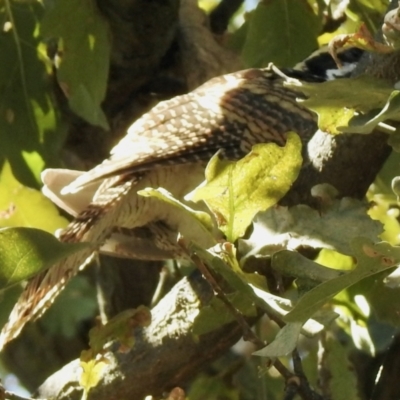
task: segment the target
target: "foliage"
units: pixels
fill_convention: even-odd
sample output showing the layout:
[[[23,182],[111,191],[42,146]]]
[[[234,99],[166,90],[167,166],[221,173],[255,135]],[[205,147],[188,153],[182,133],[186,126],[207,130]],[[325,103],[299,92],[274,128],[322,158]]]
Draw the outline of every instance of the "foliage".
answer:
[[[200,311],[193,328],[194,335],[201,335],[234,320],[237,314],[253,318],[260,312],[268,315],[269,321],[259,321],[257,328],[258,339],[263,345],[253,350],[252,361],[244,361],[247,379],[256,382],[249,395],[243,382],[202,375],[196,378],[189,391],[189,398],[254,398],[257,390],[272,399],[280,399],[284,384],[274,376],[280,362],[289,369],[287,358],[299,351],[304,355],[303,367],[309,382],[318,385],[317,352],[321,349],[320,367],[332,377],[317,389],[334,400],[359,398],[355,383],[357,378],[347,356],[356,348],[372,353],[381,349],[386,337],[372,334],[378,323],[386,325],[391,335],[399,325],[399,285],[395,275],[389,275],[399,263],[399,157],[395,154],[377,178],[367,197],[374,203],[369,209],[363,201],[348,198],[337,199],[333,188],[322,185],[312,190],[320,205],[318,210],[301,204],[288,208],[277,205],[298,176],[302,161],[300,140],[294,131],[283,148],[273,144],[255,146],[247,156],[235,162],[213,157],[206,168],[204,182],[185,198],[206,203],[208,212],[174,198],[162,188],[146,188],[138,194],[170,204],[180,217],[200,230],[216,246],[206,249],[193,242],[181,241],[194,265],[225,282],[224,291],[215,285],[215,298]],[[0,163],[0,227],[7,227],[0,230],[0,285],[4,297],[1,304],[7,310],[16,296],[5,289],[33,276],[62,258],[89,244],[62,244],[50,234],[68,223],[38,190],[40,173],[45,167],[60,166],[59,155],[66,136],[50,81],[56,79],[72,110],[87,122],[107,130],[109,126],[101,105],[107,90],[111,43],[107,24],[96,8],[94,0],[81,1],[61,0],[39,2],[6,0],[0,4],[3,29],[0,39]],[[240,54],[245,67],[263,67],[274,61],[279,67],[292,67],[336,34],[351,34],[363,21],[372,32],[378,28],[387,0],[353,0],[341,11],[339,2],[315,0],[264,0],[244,16],[244,23],[227,38],[227,45]],[[362,77],[310,84],[287,78],[285,85],[305,94],[301,104],[316,112],[320,129],[333,134],[369,133],[377,127],[391,133],[389,142],[398,151],[398,131],[387,120],[400,120],[399,91],[388,82]],[[103,327],[94,327],[89,335],[90,347],[81,357],[83,371],[81,383],[86,393],[100,382],[108,364],[103,351],[111,340],[119,341],[121,351],[128,351],[133,345],[132,328],[151,323],[147,308],[122,313]],[[59,330],[67,337],[75,332],[67,327],[90,316],[96,309],[90,300],[79,309],[72,300],[68,308],[57,313],[63,317]],[[291,280],[281,293],[272,292],[266,276],[277,275]],[[265,276],[250,269],[258,261],[270,272]],[[56,319],[50,318],[46,330],[56,332]],[[259,362],[262,358],[262,377],[257,377],[254,365]],[[317,257],[304,256],[304,249],[317,250]],[[338,23],[333,33],[324,29],[332,21]],[[388,45],[399,42],[391,35]],[[227,239],[221,242],[221,230]]]

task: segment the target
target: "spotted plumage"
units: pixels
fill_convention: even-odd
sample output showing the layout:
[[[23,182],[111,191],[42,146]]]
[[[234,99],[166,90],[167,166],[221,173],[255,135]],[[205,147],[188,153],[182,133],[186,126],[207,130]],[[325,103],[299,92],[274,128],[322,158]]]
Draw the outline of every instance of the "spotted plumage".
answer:
[[[214,245],[213,240],[199,232],[184,214],[155,199],[139,196],[137,192],[147,187],[163,187],[180,199],[201,182],[205,163],[218,151],[227,158],[237,159],[249,152],[254,144],[265,142],[273,142],[283,145],[288,131],[296,131],[306,143],[316,129],[315,116],[295,100],[301,94],[283,87],[282,78],[268,69],[250,69],[212,79],[191,93],[160,103],[131,126],[126,136],[112,149],[110,158],[89,172],[81,173],[63,170],[49,170],[44,173],[45,193],[60,206],[76,217],[61,234],[60,239],[67,242],[92,242],[93,247],[69,257],[33,278],[28,284],[16,305],[0,337],[0,347],[19,334],[25,323],[38,317],[45,311],[70,278],[92,258],[95,250],[111,253],[119,251],[125,256],[150,259],[183,256],[176,242],[178,232],[204,246]],[[134,234],[139,230],[146,231],[147,235],[140,237]],[[145,241],[150,242],[150,250],[146,250]],[[306,73],[302,73],[301,77],[309,79]]]

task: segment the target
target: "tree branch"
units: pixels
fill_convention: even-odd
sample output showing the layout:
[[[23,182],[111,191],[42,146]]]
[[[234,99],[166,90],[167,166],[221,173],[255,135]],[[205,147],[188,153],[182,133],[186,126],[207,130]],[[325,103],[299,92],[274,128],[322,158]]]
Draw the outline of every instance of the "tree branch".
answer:
[[[201,368],[227,351],[241,337],[241,329],[236,323],[230,324],[214,332],[196,337],[192,333],[193,321],[200,307],[205,305],[211,300],[213,293],[208,283],[196,272],[189,277],[181,280],[158,304],[152,311],[152,321],[149,327],[134,330],[135,344],[132,350],[126,354],[118,353],[116,344],[105,356],[110,362],[102,375],[102,379],[96,387],[89,392],[88,399],[105,400],[123,398],[141,399],[148,395],[159,395],[163,392],[180,385],[198,372]],[[79,360],[75,360],[53,375],[39,388],[37,395],[41,397],[62,400],[67,399],[71,400],[80,399],[82,392],[79,382],[80,375]]]

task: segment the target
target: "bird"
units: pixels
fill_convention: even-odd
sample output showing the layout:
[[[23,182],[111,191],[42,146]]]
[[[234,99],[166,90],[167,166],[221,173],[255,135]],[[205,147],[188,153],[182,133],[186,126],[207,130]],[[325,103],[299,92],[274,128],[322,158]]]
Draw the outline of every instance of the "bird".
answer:
[[[239,159],[251,151],[252,146],[259,143],[274,143],[283,146],[289,131],[297,132],[305,145],[317,129],[316,115],[296,100],[303,97],[303,93],[284,87],[282,74],[271,68],[259,68],[240,71],[214,78],[191,92],[160,103],[132,124],[123,139],[111,150],[110,157],[90,171],[48,170],[43,173],[44,193],[58,205],[69,212],[75,218],[58,236],[60,241],[69,243],[90,242],[93,246],[70,256],[32,278],[27,284],[0,335],[0,349],[19,334],[25,324],[41,316],[72,277],[95,257],[98,250],[108,253],[121,253],[126,257],[150,259],[178,258],[184,255],[176,242],[179,234],[207,247],[213,246],[212,235],[207,236],[197,230],[182,215],[171,212],[171,208],[156,199],[138,195],[138,191],[148,187],[161,187],[179,199],[199,185],[204,179],[204,169],[210,158],[218,152],[219,156],[231,160]],[[305,72],[288,70],[284,73],[312,81],[322,81],[326,79]],[[150,242],[152,247],[150,253],[144,245]]]

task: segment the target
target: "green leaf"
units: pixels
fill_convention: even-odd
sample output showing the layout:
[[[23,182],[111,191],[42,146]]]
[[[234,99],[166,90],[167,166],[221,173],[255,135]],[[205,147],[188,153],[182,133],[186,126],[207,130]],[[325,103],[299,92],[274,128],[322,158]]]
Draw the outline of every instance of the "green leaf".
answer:
[[[89,337],[90,353],[86,352],[80,359],[87,361],[87,357],[94,358],[98,354],[102,353],[105,345],[112,340],[118,340],[120,344],[120,351],[124,352],[131,349],[134,344],[133,328],[134,329],[139,326],[144,327],[149,325],[151,321],[151,314],[149,309],[143,306],[140,306],[135,309],[128,309],[121,312],[111,319],[104,325],[96,326],[90,330]]]
[[[0,173],[0,227],[31,227],[38,228],[53,234],[58,229],[66,227],[68,221],[60,215],[57,209],[52,202],[43,195],[40,191],[23,186],[13,175],[9,164],[5,163]]]
[[[292,81],[284,84],[294,89],[302,91],[308,99],[300,102],[318,114],[318,126],[322,131],[333,134],[337,134],[349,129],[350,120],[355,116],[356,112],[360,112],[364,114],[376,109],[382,109],[385,105],[393,90],[393,85],[389,82],[365,76],[354,78],[339,79],[322,83],[303,83]],[[362,127],[363,124],[358,124]]]
[[[322,363],[324,368],[328,371],[330,378],[328,381],[329,386],[330,398],[333,400],[356,400],[360,399],[357,387],[357,379],[355,369],[350,365],[347,349],[342,345],[340,341],[332,337],[330,335],[324,344],[324,351]]]
[[[45,15],[41,24],[41,34],[47,38],[62,38],[62,54],[60,66],[57,75],[60,86],[68,99],[71,109],[78,115],[93,125],[97,125],[107,130],[109,129],[108,122],[101,108],[101,104],[105,96],[109,70],[110,48],[110,37],[106,21],[101,15],[94,0],[57,0],[54,5]]]
[[[109,361],[103,355],[105,345],[112,340],[118,340],[120,345],[119,352],[126,352],[130,350],[134,344],[133,330],[139,326],[144,327],[149,325],[151,321],[151,315],[150,310],[143,306],[140,306],[136,309],[128,309],[123,311],[112,318],[104,325],[100,325],[96,326],[89,331],[89,341],[90,349],[81,352],[80,363],[83,371],[80,380],[80,384],[84,389],[83,399],[87,398],[90,389],[98,385],[100,381],[104,376],[104,371]]]
[[[199,243],[207,243],[208,246],[212,246],[215,242],[212,233],[214,225],[210,215],[205,212],[194,210],[183,203],[175,199],[169,192],[162,188],[155,189],[151,188],[148,188],[138,191],[138,194],[145,197],[152,197],[168,204],[175,210],[170,212],[176,212],[179,219],[180,232],[189,232],[192,234],[191,239]],[[194,229],[196,225],[198,229]]]
[[[246,33],[246,39],[242,49],[241,57],[246,67],[262,67],[266,66],[271,62],[282,67],[291,67],[308,56],[313,51],[318,48],[317,38],[320,28],[320,23],[317,16],[313,12],[311,8],[306,0],[271,0],[260,2],[257,7],[250,15],[248,19],[245,23],[248,27],[237,32],[237,36]],[[241,38],[237,40],[231,39],[232,42],[241,43]]]
[[[216,217],[220,228],[227,236],[228,240],[232,242],[243,235],[254,216],[258,211],[267,209],[278,202],[287,192],[297,177],[302,164],[301,149],[301,142],[297,134],[289,133],[286,147],[280,147],[275,144],[261,144],[254,146],[251,152],[241,160],[234,162],[219,159],[218,155],[213,156],[206,169],[206,181],[186,197],[194,201],[204,200]]]
[[[257,351],[252,353],[252,354],[257,356],[273,358],[286,356],[292,352],[296,348],[302,325],[301,323],[288,323],[279,331],[275,339],[269,344],[265,347]]]
[[[344,254],[353,255],[353,250],[349,243],[356,237],[363,236],[373,241],[378,241],[383,228],[381,223],[372,219],[367,213],[366,203],[350,198],[345,198],[338,200],[330,197],[324,200],[326,204],[322,210],[316,210],[305,205],[300,205],[289,208],[280,206],[276,206],[264,212],[258,213],[253,222],[253,229],[249,239],[239,241],[239,249],[242,265],[251,257],[269,257],[277,251],[284,249],[295,249],[302,246],[308,246],[314,248],[323,248],[335,250]]]
[[[32,2],[28,4],[19,2],[6,1],[4,7],[0,9],[0,20],[8,22],[9,28],[0,34],[0,53],[2,57],[0,68],[0,160],[5,158],[9,160],[14,174],[24,184],[34,187],[38,187],[40,182],[39,174],[45,162],[51,162],[54,152],[54,148],[60,144],[58,135],[54,135],[57,122],[57,115],[52,103],[49,91],[48,76],[43,58],[44,49],[40,47],[41,44],[37,34],[37,20],[41,18],[43,8],[40,2]]]
[[[387,323],[395,327],[400,327],[400,321],[399,317],[400,311],[400,288],[386,285],[382,280],[373,280],[371,287],[365,294],[369,304],[373,310],[376,317],[379,321]],[[388,279],[390,280],[390,275]]]
[[[98,309],[95,287],[89,281],[86,276],[78,275],[73,278],[57,298],[54,303],[41,319],[41,323],[50,334],[60,334],[67,338],[73,338],[80,328],[80,323],[85,320],[92,319]]]
[[[203,249],[192,242],[187,248],[196,256],[219,275],[223,277],[230,287],[236,291],[230,298],[234,303],[236,308],[244,313],[252,312],[252,303],[271,314],[281,318],[287,314],[292,307],[291,301],[271,294],[266,291],[265,284],[260,282],[259,275],[253,274],[246,274],[240,268],[236,260],[233,247],[228,243],[221,245],[219,251],[216,247],[213,251]],[[212,304],[210,308],[205,310],[204,314],[197,323],[197,333],[210,330],[220,325],[216,319],[216,314],[211,308],[216,308],[220,315],[220,320],[231,321],[228,310],[221,316],[224,305],[217,302]],[[323,325],[328,325],[338,314],[329,311],[318,315],[315,320],[310,319],[306,322],[301,330],[303,334],[311,337],[318,333],[323,329]],[[208,315],[213,321],[204,321]],[[235,297],[239,294],[238,298]]]
[[[341,131],[348,133],[371,133],[379,123],[390,119],[395,120],[400,120],[400,93],[397,89],[390,94],[390,95],[386,103],[381,110],[374,110],[364,115],[355,115],[349,122],[349,126],[341,128]]]
[[[298,253],[293,251],[283,250],[273,255],[272,260],[272,267],[281,274],[303,280],[307,280],[318,283],[321,283],[335,279],[345,274],[347,271],[338,270],[324,266],[312,261]]]
[[[300,298],[293,310],[287,314],[284,318],[287,322],[298,322],[307,320],[328,301],[341,291],[365,278],[381,272],[393,267],[400,262],[400,247],[395,247],[391,246],[387,243],[383,243],[374,244],[370,241],[364,238],[357,238],[352,241],[352,245],[357,262],[357,266],[352,270],[336,278],[323,283],[312,289]],[[279,258],[279,252],[274,256]]]
[[[240,400],[240,394],[237,388],[233,387],[224,382],[224,379],[218,379],[214,376],[211,377],[207,376],[199,376],[194,382],[191,386],[187,397],[191,400],[205,400],[203,399],[212,400]]]
[[[90,389],[97,386],[104,375],[104,371],[106,367],[109,362],[109,360],[104,357],[97,359],[90,359],[87,361],[81,361],[80,365],[82,369],[82,372],[79,383],[84,389],[84,393],[81,400],[87,399],[88,393]]]
[[[193,333],[196,335],[201,335],[207,333],[235,320],[234,316],[228,309],[223,301],[216,297],[214,297],[208,305],[201,308],[200,312],[195,319],[193,326]],[[256,310],[254,304],[251,299],[238,293],[234,293],[232,294],[227,294],[226,297],[230,302],[242,315],[251,316],[256,316]]]
[[[47,268],[66,257],[85,248],[92,246],[86,243],[61,243],[52,235],[42,230],[30,228],[4,228],[0,230],[0,289],[4,289],[30,277]]]
[[[198,257],[206,264],[225,279],[232,289],[236,289],[243,296],[247,296],[255,300],[259,299],[254,294],[252,290],[244,278],[244,274],[238,265],[234,255],[234,249],[230,243],[226,243],[225,246],[221,244],[218,255],[212,251],[204,249],[192,242],[188,246],[188,250],[193,254],[194,254]]]

